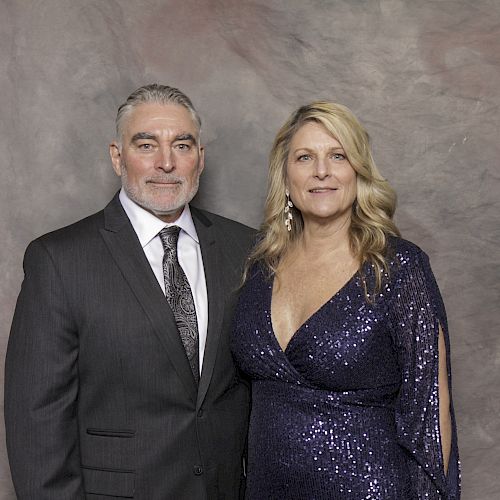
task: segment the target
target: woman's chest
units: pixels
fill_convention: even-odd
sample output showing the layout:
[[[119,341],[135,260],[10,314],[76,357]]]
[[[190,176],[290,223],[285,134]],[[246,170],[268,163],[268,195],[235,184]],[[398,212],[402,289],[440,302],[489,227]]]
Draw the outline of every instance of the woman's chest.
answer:
[[[383,297],[374,304],[367,303],[361,279],[354,278],[300,325],[291,337],[285,349],[280,346],[273,327],[274,319],[271,315],[272,282],[261,281],[254,283],[242,294],[235,322],[235,339],[239,361],[245,371],[255,378],[283,378],[289,381],[313,385],[332,390],[349,390],[361,387],[367,388],[396,383],[400,377],[387,314],[387,305]]]

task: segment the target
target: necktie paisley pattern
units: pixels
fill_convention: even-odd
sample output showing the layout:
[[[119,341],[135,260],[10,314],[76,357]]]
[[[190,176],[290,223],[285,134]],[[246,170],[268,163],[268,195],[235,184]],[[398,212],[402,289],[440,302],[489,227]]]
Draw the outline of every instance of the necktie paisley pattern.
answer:
[[[196,311],[192,292],[186,276],[178,261],[177,250],[177,245],[180,228],[177,226],[171,226],[163,229],[159,234],[161,240],[164,248],[163,268],[166,298],[173,312],[182,342],[184,346],[195,380],[199,382],[199,338]]]

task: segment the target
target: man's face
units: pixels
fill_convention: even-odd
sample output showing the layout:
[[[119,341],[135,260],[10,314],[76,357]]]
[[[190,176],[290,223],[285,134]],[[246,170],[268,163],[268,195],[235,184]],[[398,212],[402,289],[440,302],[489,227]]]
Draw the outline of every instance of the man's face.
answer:
[[[199,131],[189,111],[181,105],[172,104],[144,103],[132,109],[125,118],[120,146],[116,141],[110,145],[110,153],[114,170],[121,178],[123,188],[131,200],[166,222],[173,222],[179,217],[186,203],[190,202],[198,190],[199,178],[204,166],[204,152],[199,143]]]

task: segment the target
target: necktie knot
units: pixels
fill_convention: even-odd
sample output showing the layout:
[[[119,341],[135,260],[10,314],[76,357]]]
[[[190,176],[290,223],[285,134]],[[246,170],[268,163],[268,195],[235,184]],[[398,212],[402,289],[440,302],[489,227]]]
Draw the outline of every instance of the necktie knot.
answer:
[[[170,253],[172,252],[177,253],[177,247],[178,239],[180,231],[180,227],[175,225],[171,225],[173,226],[166,227],[159,232],[160,239],[161,239],[165,254],[166,253]]]

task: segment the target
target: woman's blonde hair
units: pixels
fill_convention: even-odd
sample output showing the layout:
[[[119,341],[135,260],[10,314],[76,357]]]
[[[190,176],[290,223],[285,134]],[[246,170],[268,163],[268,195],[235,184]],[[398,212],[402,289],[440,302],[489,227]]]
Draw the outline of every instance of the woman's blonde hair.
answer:
[[[264,221],[261,227],[259,240],[249,257],[245,273],[245,277],[252,264],[260,260],[271,273],[276,272],[279,263],[292,243],[299,238],[303,230],[303,220],[299,210],[292,208],[293,214],[292,230],[288,231],[285,225],[286,181],[286,172],[290,143],[295,133],[307,122],[316,122],[322,125],[342,146],[349,162],[357,174],[357,195],[352,210],[349,234],[351,249],[362,264],[368,260],[374,267],[376,279],[374,293],[380,290],[383,271],[388,272],[386,260],[387,241],[388,235],[399,236],[399,231],[392,219],[396,205],[396,194],[387,181],[382,177],[373,160],[369,142],[369,135],[351,111],[345,106],[325,101],[317,101],[301,107],[294,112],[280,129],[273,144],[269,157],[268,190],[265,204]]]

